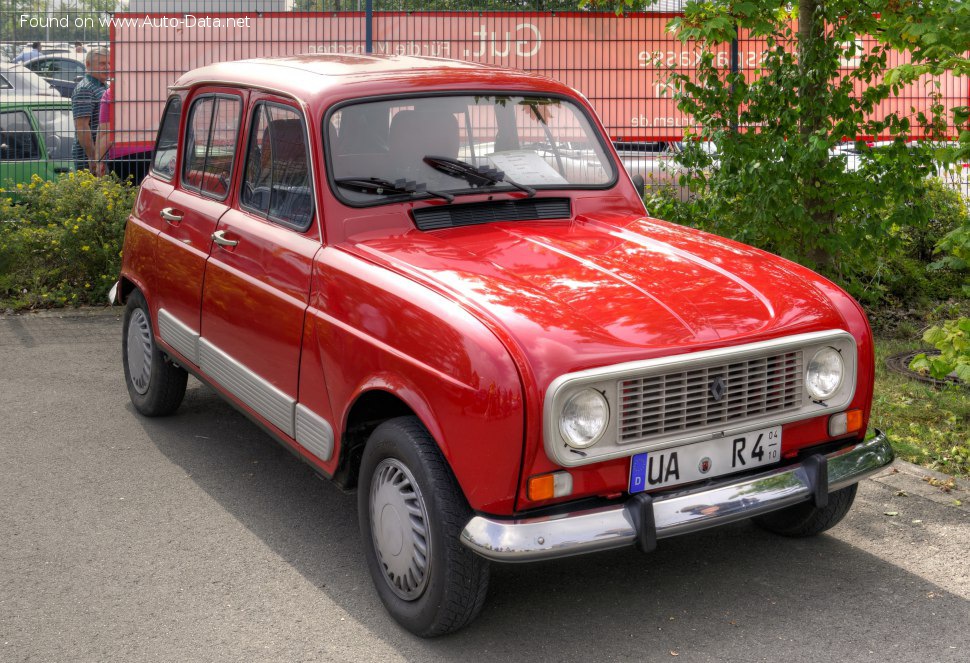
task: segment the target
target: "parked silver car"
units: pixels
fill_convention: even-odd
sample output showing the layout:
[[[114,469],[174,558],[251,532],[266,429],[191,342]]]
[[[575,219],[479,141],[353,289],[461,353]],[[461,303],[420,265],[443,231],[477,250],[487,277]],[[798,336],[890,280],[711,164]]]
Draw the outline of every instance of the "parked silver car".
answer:
[[[45,79],[29,70],[22,65],[10,63],[0,63],[0,99],[7,101],[29,97],[46,96],[61,98],[59,92],[48,83]]]

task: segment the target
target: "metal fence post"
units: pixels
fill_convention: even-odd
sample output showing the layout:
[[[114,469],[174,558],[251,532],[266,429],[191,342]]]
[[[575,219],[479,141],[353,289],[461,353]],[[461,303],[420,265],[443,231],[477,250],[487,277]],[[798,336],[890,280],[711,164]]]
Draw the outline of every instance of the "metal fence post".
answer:
[[[731,43],[730,50],[730,70],[732,75],[738,74],[739,68],[739,42],[740,32],[739,25],[736,24],[736,34]],[[738,129],[738,119],[736,115],[731,122],[731,129],[734,134]],[[733,96],[735,85],[732,80],[730,89]]]
[[[366,0],[365,7],[365,52],[370,55],[373,51],[373,0]]]

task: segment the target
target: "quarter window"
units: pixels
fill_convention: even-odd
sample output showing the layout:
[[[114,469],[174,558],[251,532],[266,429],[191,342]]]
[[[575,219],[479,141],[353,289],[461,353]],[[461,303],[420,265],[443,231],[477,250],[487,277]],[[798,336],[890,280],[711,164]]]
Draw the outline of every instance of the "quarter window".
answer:
[[[296,229],[306,230],[313,216],[313,201],[305,126],[301,114],[290,107],[264,103],[257,106],[253,116],[246,161],[245,178],[240,200],[242,206],[263,217]]]
[[[36,134],[26,112],[20,111],[0,113],[0,158],[7,160],[40,160],[40,149]]]
[[[167,179],[171,179],[175,172],[176,159],[181,111],[181,97],[175,96],[169,102],[165,110],[157,138],[152,168],[155,173]]]
[[[186,131],[182,178],[183,187],[223,200],[228,192],[238,135],[240,100],[233,97],[211,96],[199,99],[192,104]]]

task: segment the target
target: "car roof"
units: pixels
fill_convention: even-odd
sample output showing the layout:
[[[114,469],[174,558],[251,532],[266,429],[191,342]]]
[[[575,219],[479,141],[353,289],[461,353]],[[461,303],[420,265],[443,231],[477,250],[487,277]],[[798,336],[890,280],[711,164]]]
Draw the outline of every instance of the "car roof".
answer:
[[[25,95],[21,94],[11,98],[0,98],[0,107],[7,109],[26,106],[35,107],[64,108],[71,108],[71,100],[61,96]]]
[[[466,89],[496,89],[505,88],[570,92],[569,88],[558,82],[530,73],[488,65],[439,58],[404,56],[341,54],[307,54],[269,58],[260,58],[209,65],[186,73],[177,80],[170,89],[178,90],[208,83],[235,85],[279,91],[303,100],[332,95],[337,90],[347,90],[347,96],[356,97],[412,90],[419,92]]]
[[[65,53],[45,53],[28,61],[29,62],[34,62],[46,60],[71,60],[83,64],[84,60],[83,56],[77,56],[71,53]]]

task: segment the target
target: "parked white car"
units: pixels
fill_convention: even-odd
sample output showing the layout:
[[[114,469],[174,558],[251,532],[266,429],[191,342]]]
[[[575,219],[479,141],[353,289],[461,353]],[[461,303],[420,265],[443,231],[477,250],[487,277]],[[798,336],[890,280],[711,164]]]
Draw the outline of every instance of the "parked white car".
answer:
[[[5,63],[0,63],[0,98],[4,101],[11,101],[29,97],[46,96],[61,98],[61,94],[42,77],[19,64]]]

